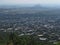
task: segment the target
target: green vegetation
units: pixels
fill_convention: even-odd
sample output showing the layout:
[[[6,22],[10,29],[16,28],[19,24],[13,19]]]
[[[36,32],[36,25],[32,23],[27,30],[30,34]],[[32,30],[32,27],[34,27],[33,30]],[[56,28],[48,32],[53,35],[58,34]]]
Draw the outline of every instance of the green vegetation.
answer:
[[[3,40],[0,36],[0,45],[54,45],[53,43],[41,41],[35,36],[33,35],[27,36],[29,35],[19,36],[18,35],[14,33],[12,34],[8,34]],[[60,45],[60,42],[56,43],[58,44],[55,44],[56,45]]]
[[[57,43],[56,45],[60,45],[60,41],[58,42]]]

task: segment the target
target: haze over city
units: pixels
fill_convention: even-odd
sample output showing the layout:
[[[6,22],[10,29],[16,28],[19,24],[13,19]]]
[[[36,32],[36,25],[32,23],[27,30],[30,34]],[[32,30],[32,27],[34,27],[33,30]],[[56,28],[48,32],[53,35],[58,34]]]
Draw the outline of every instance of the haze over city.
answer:
[[[59,7],[60,3],[60,0],[0,0],[0,5],[23,5],[21,4],[26,5],[24,4],[29,5],[29,4],[32,5],[36,4],[49,5],[58,5]]]

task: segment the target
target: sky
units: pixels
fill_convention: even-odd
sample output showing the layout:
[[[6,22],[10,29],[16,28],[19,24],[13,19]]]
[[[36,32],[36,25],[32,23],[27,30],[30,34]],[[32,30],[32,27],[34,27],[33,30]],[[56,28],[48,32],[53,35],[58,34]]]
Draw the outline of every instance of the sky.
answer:
[[[60,0],[0,0],[0,5],[14,5],[18,4],[16,5],[27,4],[39,4],[46,5],[44,4],[49,5],[60,5]]]

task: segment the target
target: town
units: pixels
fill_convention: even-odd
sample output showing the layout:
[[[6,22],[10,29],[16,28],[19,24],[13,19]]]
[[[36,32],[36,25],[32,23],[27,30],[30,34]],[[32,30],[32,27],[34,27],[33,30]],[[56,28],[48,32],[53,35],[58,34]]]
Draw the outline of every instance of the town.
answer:
[[[9,9],[8,11],[4,10],[6,11],[4,14],[3,10],[1,13],[0,11],[0,35],[3,37],[2,35],[4,35],[6,33],[12,33],[12,32],[17,34],[19,36],[26,36],[24,35],[29,36],[31,36],[32,35],[36,37],[38,41],[39,39],[40,42],[44,41],[42,42],[49,42],[55,44],[59,41],[60,41],[60,14],[56,15],[57,14],[51,14],[50,16],[49,12],[45,11],[42,11],[42,14],[41,11],[40,11],[36,13],[35,12],[33,13],[29,12],[31,13],[21,12],[23,13],[16,13],[16,11],[14,12],[15,11],[9,12],[8,13]],[[51,13],[53,13],[52,11]],[[6,34],[5,36],[7,36]],[[35,10],[34,9],[34,11],[35,11]],[[27,12],[28,12],[28,11],[27,10]],[[33,11],[32,10],[32,12],[33,12]],[[2,34],[2,33],[3,33],[4,34]]]

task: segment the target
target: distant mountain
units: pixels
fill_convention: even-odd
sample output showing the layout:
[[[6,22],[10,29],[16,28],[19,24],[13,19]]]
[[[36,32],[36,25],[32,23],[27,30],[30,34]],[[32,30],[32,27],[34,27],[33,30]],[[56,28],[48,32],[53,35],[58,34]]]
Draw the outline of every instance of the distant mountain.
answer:
[[[36,8],[42,8],[42,6],[38,4],[38,5],[33,6]]]
[[[15,5],[6,5],[0,6],[0,8],[19,8],[30,9],[39,9],[46,8],[38,4],[33,6],[28,6],[27,4],[27,6]]]
[[[3,8],[8,9],[10,8],[15,9],[37,9],[35,10],[44,9],[42,10],[49,9],[60,9],[60,6],[56,6],[46,5],[35,4],[37,5],[0,5],[0,9],[1,8],[5,9]]]

